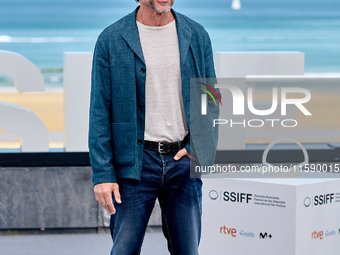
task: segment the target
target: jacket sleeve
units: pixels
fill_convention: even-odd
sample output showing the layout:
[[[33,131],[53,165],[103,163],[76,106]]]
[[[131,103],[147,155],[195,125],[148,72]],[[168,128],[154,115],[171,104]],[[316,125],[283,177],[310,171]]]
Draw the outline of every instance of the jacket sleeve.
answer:
[[[205,32],[205,38],[204,36],[205,41],[204,45],[205,45],[204,59],[205,59],[204,63],[205,63],[205,78],[209,79],[210,82],[209,82],[212,87],[214,87],[216,91],[219,95],[221,99],[221,95],[219,89],[215,88],[215,86],[217,82],[214,65],[213,54],[211,43],[209,36],[207,32]],[[217,119],[219,115],[219,107],[215,106],[213,101],[212,100],[208,100],[208,105],[209,105],[208,109],[213,119]]]
[[[207,32],[205,34],[205,62],[206,78],[211,78],[210,82],[211,84],[209,85],[213,86],[220,97],[222,100],[222,97],[219,89],[214,87],[216,83],[217,85],[217,82],[215,70],[214,66],[213,53],[211,43],[211,41]],[[217,108],[214,104],[213,100],[208,100],[208,111],[209,111],[212,118],[213,119],[218,119],[220,111],[219,103],[218,105],[217,103]],[[217,148],[218,138],[218,125],[212,130],[214,131],[215,145],[215,149]]]
[[[208,33],[207,33],[202,26],[203,45],[202,43],[203,57],[202,61],[204,62],[200,66],[201,68],[200,77],[198,77],[202,79],[202,82],[208,83],[210,86],[214,87],[217,82],[214,65],[213,54],[211,43]],[[208,106],[207,108],[209,113],[207,114],[213,119],[217,119],[219,115],[219,105],[216,106],[213,100],[208,96]],[[195,149],[191,146],[192,142],[190,138],[190,132],[189,135],[189,143],[185,147],[186,150],[196,158],[196,154]],[[216,126],[213,130],[214,144],[215,150],[217,146],[218,134],[218,129]],[[216,92],[221,96],[219,89],[215,88]],[[194,123],[190,123],[192,129],[192,125],[196,125]],[[195,108],[196,110],[201,108]],[[195,113],[200,115],[200,113]],[[200,101],[200,99],[197,100]]]
[[[92,174],[93,186],[100,183],[112,183],[117,182],[113,164],[112,143],[112,133],[111,129],[112,115],[112,95],[110,61],[108,47],[107,47],[105,38],[102,34],[97,41],[94,53],[92,69],[91,95],[90,104],[89,131],[89,146],[90,158],[92,169]]]

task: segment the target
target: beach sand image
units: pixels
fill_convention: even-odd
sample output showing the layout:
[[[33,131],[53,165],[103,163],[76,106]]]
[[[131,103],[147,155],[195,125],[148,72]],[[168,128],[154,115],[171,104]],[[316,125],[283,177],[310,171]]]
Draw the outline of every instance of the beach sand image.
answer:
[[[63,130],[63,93],[7,93],[9,92],[3,93],[2,94],[0,90],[0,101],[20,106],[25,108],[33,112],[43,121],[47,128],[50,134],[56,134],[56,139],[53,138],[53,135],[49,135],[51,136],[50,148],[62,148],[63,146],[62,134]],[[0,129],[0,148],[4,149],[11,148],[20,148],[20,140],[16,137],[7,133]]]

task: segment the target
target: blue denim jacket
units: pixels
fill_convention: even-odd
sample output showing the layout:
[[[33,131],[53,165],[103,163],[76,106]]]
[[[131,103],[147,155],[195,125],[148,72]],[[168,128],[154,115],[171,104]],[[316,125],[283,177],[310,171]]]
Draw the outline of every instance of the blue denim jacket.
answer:
[[[136,19],[137,6],[136,10],[105,29],[100,35],[96,44],[93,61],[90,112],[89,135],[89,145],[93,185],[100,183],[116,182],[118,178],[128,178],[140,180],[142,165],[145,116],[145,107],[138,107],[141,103],[145,104],[145,89],[146,67],[140,42]],[[208,122],[195,130],[190,129],[190,78],[215,78],[215,74],[212,51],[209,36],[202,26],[189,18],[172,10],[175,17],[179,43],[181,76],[182,80],[182,92],[185,112],[189,127],[190,141],[185,147],[190,153],[194,153],[193,146],[195,147],[195,155],[201,165],[212,165],[215,157],[217,138],[217,130],[213,129],[211,119],[218,117],[218,107],[209,107]],[[200,108],[198,102],[193,107]]]

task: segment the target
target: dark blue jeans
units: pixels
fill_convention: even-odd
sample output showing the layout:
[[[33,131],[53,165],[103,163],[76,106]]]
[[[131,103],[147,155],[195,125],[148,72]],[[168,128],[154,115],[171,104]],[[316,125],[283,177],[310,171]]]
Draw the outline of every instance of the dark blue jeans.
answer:
[[[162,212],[162,225],[163,233],[167,240],[169,252],[174,255],[197,255],[201,232],[202,182],[199,178],[190,178],[190,159],[186,156],[177,161],[173,160],[174,154],[160,154],[156,151],[144,150],[142,176],[140,181],[129,179],[119,179],[118,182],[121,195],[122,203],[120,204],[115,203],[117,213],[111,216],[111,228],[113,240],[113,246],[111,251],[111,255],[129,255],[140,254],[142,243],[149,218],[155,203],[157,197],[159,200]]]

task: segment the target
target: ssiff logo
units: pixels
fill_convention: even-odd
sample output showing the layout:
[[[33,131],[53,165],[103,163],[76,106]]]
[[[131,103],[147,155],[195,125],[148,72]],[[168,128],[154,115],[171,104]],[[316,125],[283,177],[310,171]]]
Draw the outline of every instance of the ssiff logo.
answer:
[[[327,193],[329,194],[325,194],[313,196],[310,198],[311,197],[306,197],[303,202],[303,203],[305,207],[316,206],[324,205],[328,204],[332,204],[335,199],[335,193]]]

